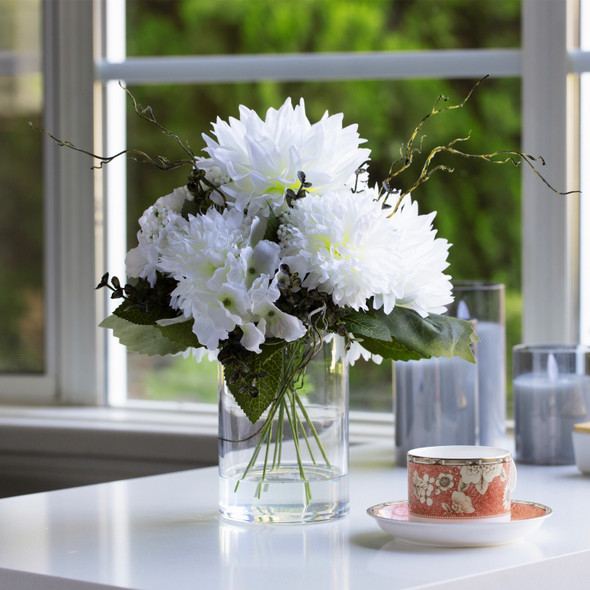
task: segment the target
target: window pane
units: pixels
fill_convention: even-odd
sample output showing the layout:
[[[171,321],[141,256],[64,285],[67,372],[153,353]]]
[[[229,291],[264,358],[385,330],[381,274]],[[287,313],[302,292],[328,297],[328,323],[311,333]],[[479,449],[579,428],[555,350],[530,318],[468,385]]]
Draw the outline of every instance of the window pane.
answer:
[[[127,51],[130,56],[164,55],[198,55],[362,51],[400,51],[433,49],[512,48],[520,46],[520,0],[280,0],[134,0],[127,0]]]
[[[383,179],[419,120],[430,111],[438,94],[449,96],[449,104],[460,103],[474,82],[464,81],[427,80],[423,81],[282,84],[276,83],[197,86],[139,87],[130,89],[142,105],[151,105],[158,121],[187,141],[198,155],[204,144],[199,134],[210,131],[210,121],[237,115],[238,105],[243,103],[263,116],[268,106],[279,107],[288,95],[295,101],[304,96],[309,120],[318,120],[326,109],[331,113],[343,112],[345,124],[358,123],[360,135],[368,140],[366,146],[372,150],[371,176],[373,182]],[[449,272],[455,279],[500,281],[508,286],[509,348],[520,339],[520,171],[510,164],[501,166],[474,160],[441,157],[437,162],[455,167],[455,173],[438,172],[412,195],[419,201],[421,212],[438,211],[435,223],[440,235],[452,243]],[[468,153],[485,153],[500,149],[518,150],[520,145],[520,80],[494,80],[485,82],[463,109],[442,113],[431,119],[424,128],[423,157],[434,147],[471,132],[471,139],[460,146]],[[130,357],[130,391],[132,396],[198,398],[204,391],[195,379],[201,369],[194,361],[151,359]],[[185,184],[187,171],[162,172],[144,165],[130,163],[128,167],[128,238],[130,247],[136,243],[137,219],[158,197],[170,193],[172,188]],[[391,410],[391,364],[386,362],[382,366],[358,365],[351,372],[351,407],[357,409]],[[130,109],[128,113],[128,146],[173,159],[184,157],[176,144],[137,116]],[[172,387],[146,370],[149,365],[164,370],[175,383],[177,394],[170,394]],[[401,182],[411,186],[423,163],[417,155],[416,164],[409,175],[400,177]],[[205,398],[215,400],[215,372],[207,370],[211,378]],[[179,384],[191,371],[195,380]],[[163,364],[174,363],[175,369],[162,369]]]
[[[30,129],[27,122],[40,126],[42,93],[40,66],[39,31],[40,1],[0,2],[0,146],[4,147],[0,161],[0,185],[2,189],[2,214],[0,218],[0,274],[1,278],[0,299],[0,372],[40,372],[44,370],[43,271],[43,221],[41,157],[41,134]]]

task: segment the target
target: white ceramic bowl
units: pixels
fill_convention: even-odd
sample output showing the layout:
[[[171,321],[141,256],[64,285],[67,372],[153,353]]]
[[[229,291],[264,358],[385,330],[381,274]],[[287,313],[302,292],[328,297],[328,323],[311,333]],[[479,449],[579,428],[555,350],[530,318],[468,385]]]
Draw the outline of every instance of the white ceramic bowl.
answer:
[[[574,425],[573,438],[573,443],[577,467],[583,473],[590,474],[590,422],[589,422]]]

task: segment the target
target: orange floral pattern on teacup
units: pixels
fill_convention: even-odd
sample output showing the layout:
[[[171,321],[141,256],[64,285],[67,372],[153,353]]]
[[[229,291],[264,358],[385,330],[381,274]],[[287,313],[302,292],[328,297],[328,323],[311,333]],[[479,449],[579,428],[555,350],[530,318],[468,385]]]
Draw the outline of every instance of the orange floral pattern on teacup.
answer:
[[[445,465],[409,463],[408,493],[410,513],[420,517],[445,518],[487,518],[501,516],[510,513],[510,461],[494,463],[473,463],[462,465]]]

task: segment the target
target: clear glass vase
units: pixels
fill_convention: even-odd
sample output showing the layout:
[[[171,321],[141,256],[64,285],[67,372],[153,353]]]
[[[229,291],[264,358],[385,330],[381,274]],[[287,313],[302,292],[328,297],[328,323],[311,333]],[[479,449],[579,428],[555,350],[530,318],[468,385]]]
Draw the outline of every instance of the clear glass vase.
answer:
[[[233,521],[267,523],[299,523],[323,521],[344,516],[349,510],[348,487],[348,370],[342,338],[336,337],[323,345],[307,365],[302,376],[285,387],[277,387],[277,396],[259,419],[253,424],[237,403],[226,384],[221,363],[219,373],[219,509],[222,517]],[[282,351],[282,364],[286,365],[294,351],[301,342],[287,344]]]

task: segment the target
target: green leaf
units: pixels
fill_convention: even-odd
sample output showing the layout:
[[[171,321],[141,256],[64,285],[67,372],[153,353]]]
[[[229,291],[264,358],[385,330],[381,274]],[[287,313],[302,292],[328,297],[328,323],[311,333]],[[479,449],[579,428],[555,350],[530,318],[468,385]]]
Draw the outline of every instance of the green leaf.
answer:
[[[260,354],[250,353],[244,359],[253,374],[265,374],[255,379],[254,384],[258,390],[258,395],[253,398],[248,387],[252,384],[252,378],[240,378],[228,386],[236,401],[250,421],[254,424],[278,395],[281,389],[283,372],[283,353],[285,346],[270,346]]]
[[[410,350],[415,352],[425,358],[444,356],[450,358],[457,356],[471,362],[475,362],[471,344],[479,340],[471,322],[443,315],[431,314],[424,318],[413,310],[396,306],[388,316],[381,312],[376,312],[376,317],[381,318],[386,324],[391,334],[392,338]]]
[[[391,334],[386,324],[380,319],[374,316],[372,312],[350,311],[344,318],[344,320],[347,330],[356,336],[366,337],[373,339],[391,342]]]
[[[195,348],[202,346],[192,330],[193,322],[192,318],[181,322],[171,323],[164,325],[157,325],[157,326],[165,337],[173,341],[184,349],[192,347]]]
[[[198,203],[193,199],[185,199],[182,207],[181,214],[183,218],[188,220],[189,215],[197,216],[200,213]]]
[[[365,337],[359,340],[360,344],[368,351],[373,354],[379,355],[387,359],[401,361],[418,360],[424,357],[420,354],[407,348],[398,342],[394,341],[387,342],[383,340],[379,340]]]
[[[124,301],[120,306],[116,308],[113,314],[118,317],[134,324],[143,325],[155,325],[156,321],[160,319],[163,319],[162,310],[155,309],[149,312],[145,312],[137,305],[128,301]],[[172,310],[170,310],[170,315],[166,317],[175,317],[171,314],[179,313]]]
[[[263,239],[274,242],[278,242],[278,230],[280,225],[279,220],[272,210],[270,210],[268,220]]]
[[[186,349],[187,347],[166,337],[158,326],[134,323],[123,318],[113,313],[100,323],[100,327],[112,329],[115,336],[131,351],[152,356],[160,356],[170,354],[176,354]]]

